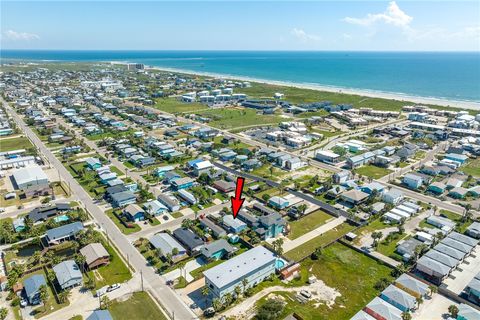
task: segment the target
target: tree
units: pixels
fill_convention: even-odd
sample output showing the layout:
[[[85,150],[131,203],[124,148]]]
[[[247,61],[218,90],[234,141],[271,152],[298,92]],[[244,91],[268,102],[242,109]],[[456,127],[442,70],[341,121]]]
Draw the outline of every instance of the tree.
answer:
[[[46,311],[46,307],[49,296],[49,294],[46,285],[41,285],[39,288],[39,293],[40,301],[43,303],[44,307],[44,311]]]
[[[307,208],[307,205],[306,204],[302,204],[298,206],[298,210],[300,211],[302,215],[304,214]]]
[[[279,255],[282,255],[283,253],[283,248],[284,240],[281,238],[278,239],[272,242],[273,248],[275,252]]]
[[[374,284],[374,288],[377,290],[382,291],[390,285],[390,281],[386,278],[381,278]]]
[[[319,258],[322,254],[322,249],[323,248],[320,247],[316,248],[314,252],[311,255],[312,260],[318,260]]]
[[[430,285],[429,288],[430,292],[430,296],[431,296],[436,293],[438,292],[438,287],[433,285]]]
[[[205,304],[207,304],[208,296],[210,294],[210,290],[208,286],[205,285],[202,289],[201,292],[202,296],[204,296],[205,300]]]
[[[402,319],[403,320],[411,320],[412,318],[411,314],[407,311],[404,311],[404,313],[403,311],[401,315]]]
[[[77,265],[81,267],[82,272],[84,272],[84,268],[86,261],[86,257],[81,254],[76,254],[75,257],[75,261]]]
[[[258,308],[257,313],[255,318],[258,320],[277,320],[283,311],[284,307],[284,303],[278,300],[270,299]]]
[[[235,296],[237,299],[240,295],[242,291],[241,287],[238,285],[234,288]]]
[[[456,319],[459,311],[459,308],[455,305],[450,305],[448,308],[448,310],[451,316]]]
[[[223,306],[222,302],[218,298],[214,298],[212,301],[212,305],[213,309],[217,312],[221,310]]]
[[[243,290],[244,294],[248,285],[248,281],[245,277],[242,281]]]
[[[233,297],[231,293],[229,292],[223,296],[225,305],[230,306],[233,301]]]
[[[71,293],[69,290],[65,290],[61,292],[58,295],[58,299],[61,304],[66,303]]]
[[[376,248],[378,244],[379,239],[381,239],[383,235],[384,234],[380,231],[372,232],[371,236],[374,241],[373,242],[373,247]]]
[[[111,304],[111,302],[110,298],[106,295],[102,296],[100,303],[100,309],[104,310],[109,308]]]
[[[2,308],[0,308],[0,320],[5,320],[8,314],[8,309],[4,307]]]
[[[92,277],[88,277],[84,284],[84,287],[87,289],[91,290],[95,288],[96,284],[95,279]]]

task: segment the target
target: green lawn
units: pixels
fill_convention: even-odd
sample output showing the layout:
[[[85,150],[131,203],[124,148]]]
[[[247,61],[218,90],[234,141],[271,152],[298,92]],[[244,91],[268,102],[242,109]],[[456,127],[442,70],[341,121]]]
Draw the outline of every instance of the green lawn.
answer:
[[[113,209],[108,209],[110,210],[105,211],[105,213],[116,225],[122,232],[123,233],[127,235],[137,232],[141,230],[140,226],[133,222],[131,224],[132,228],[127,228],[117,217],[113,212]]]
[[[255,169],[250,174],[265,178],[268,178],[272,180],[277,181],[281,180],[283,176],[287,175],[287,171],[281,169],[277,167],[275,167],[269,164],[265,164],[260,167]],[[272,171],[270,171],[270,168],[272,168]]]
[[[465,174],[474,176],[475,177],[480,177],[480,158],[476,159],[472,159],[467,162],[467,164],[466,164],[459,169],[459,170],[464,172]]]
[[[9,151],[21,149],[28,149],[33,147],[29,140],[25,137],[17,137],[15,138],[8,138],[0,139],[0,152],[4,152]]]
[[[472,221],[467,221],[463,222],[462,219],[462,215],[446,210],[441,209],[443,210],[440,210],[440,214],[455,222],[456,224],[456,230],[461,233],[464,233],[468,227],[469,226],[471,225]]]
[[[358,174],[369,177],[374,179],[378,179],[392,172],[391,170],[384,168],[379,167],[372,165],[366,165],[355,169],[355,172]]]
[[[398,243],[402,240],[406,240],[410,238],[412,236],[405,234],[401,235],[397,233],[393,237],[393,238],[389,243],[385,240],[381,241],[378,245],[376,251],[384,255],[394,259],[400,261],[402,260],[402,256],[396,253],[394,253]]]
[[[168,320],[152,299],[146,292],[135,292],[128,300],[124,301],[113,301],[111,306],[109,309],[112,315],[113,319],[118,320],[129,320],[133,319],[152,320]]]
[[[96,290],[106,285],[111,285],[115,283],[122,283],[131,279],[132,275],[127,265],[123,261],[117,252],[109,245],[105,245],[106,250],[110,255],[110,263],[95,270],[97,271],[104,280],[100,280],[96,279]],[[88,273],[90,277],[94,277],[92,270]]]
[[[349,319],[375,297],[380,293],[374,287],[375,283],[382,278],[393,280],[390,268],[378,263],[374,260],[343,245],[337,243],[328,247],[323,250],[319,260],[315,261],[307,259],[301,263],[301,269],[302,279],[306,280],[309,275],[313,274],[328,286],[336,289],[341,295],[335,299],[335,304],[330,307],[324,304],[315,306],[315,301],[310,301],[304,304],[300,304],[295,298],[293,294],[285,292],[274,292],[284,296],[287,303],[283,312],[279,319],[283,319],[285,316],[294,312],[301,316],[303,320],[337,319]],[[259,305],[267,299],[265,298],[259,300]]]
[[[297,220],[295,220],[289,223],[290,227],[290,232],[288,238],[293,240],[304,234],[317,228],[324,224],[328,219],[333,217],[324,212],[319,210]]]
[[[125,174],[122,171],[115,166],[111,165],[110,168],[111,171],[117,174],[117,176],[122,176]]]
[[[355,228],[347,223],[342,223],[342,224],[333,229],[330,230],[321,235],[314,238],[297,247],[296,248],[285,253],[285,255],[288,259],[296,261],[311,254],[316,248],[321,247],[342,236],[354,229]]]
[[[185,103],[180,101],[175,98],[163,98],[165,99],[159,98],[161,99],[156,99],[154,107],[155,108],[165,112],[174,113],[191,112],[208,108],[209,106],[198,103]]]
[[[171,212],[171,216],[174,218],[178,218],[183,217],[183,214],[181,212],[177,211],[172,213]]]
[[[275,124],[287,120],[276,115],[266,115],[258,114],[254,109],[226,108],[214,109],[198,112],[199,115],[211,118],[209,125],[222,129],[232,129],[240,127]]]

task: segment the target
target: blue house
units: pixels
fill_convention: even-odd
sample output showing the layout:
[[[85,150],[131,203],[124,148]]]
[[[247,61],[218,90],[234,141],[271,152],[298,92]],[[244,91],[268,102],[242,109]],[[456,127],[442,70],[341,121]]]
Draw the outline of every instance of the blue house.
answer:
[[[417,302],[415,297],[397,287],[393,285],[389,285],[380,295],[380,298],[394,306],[404,312],[409,312],[417,308]]]
[[[131,221],[136,222],[145,220],[145,213],[143,209],[139,206],[135,204],[129,204],[123,211],[124,215]]]
[[[165,173],[175,170],[173,166],[162,166],[164,167],[159,167],[155,169],[153,174],[159,177],[163,177]]]
[[[361,187],[360,190],[368,194],[372,194],[372,193],[375,189],[378,193],[382,193],[385,189],[385,185],[384,187],[382,184],[375,182],[373,182]]]
[[[103,166],[98,158],[89,157],[91,158],[86,159],[85,161],[87,165],[87,167],[93,170],[97,169]]]
[[[259,217],[257,227],[256,225],[255,231],[261,238],[265,240],[270,238],[274,238],[284,231],[285,224],[286,224],[285,220],[281,216],[281,215],[275,212],[271,214]]]
[[[460,154],[450,153],[448,154],[446,154],[445,157],[446,159],[458,162],[461,164],[463,164],[468,160],[468,156]]]
[[[235,233],[239,233],[246,229],[248,225],[239,219],[233,218],[233,216],[228,214],[224,216],[223,217],[223,224],[227,227],[229,231]]]
[[[228,151],[219,155],[220,160],[225,161],[230,161],[234,159],[237,155],[237,153],[233,151]]]
[[[224,257],[231,255],[235,250],[235,248],[230,245],[225,239],[220,239],[218,240],[213,242],[206,245],[201,248],[201,254],[209,261],[222,259]]]
[[[158,200],[152,200],[143,204],[143,206],[145,209],[145,211],[150,213],[151,214],[156,216],[168,211],[168,208]]]
[[[277,209],[283,209],[289,206],[289,201],[281,197],[277,196],[273,196],[268,200],[268,204],[272,207],[276,208]]]
[[[109,311],[107,310],[95,310],[91,315],[86,318],[86,320],[113,320],[113,319]]]
[[[444,193],[446,189],[446,185],[440,182],[434,182],[428,186],[427,190],[438,195],[442,194]]]
[[[183,177],[185,178],[178,178],[171,182],[172,187],[176,190],[185,189],[192,187],[194,183],[194,180],[188,177]]]
[[[136,196],[130,191],[122,191],[124,192],[119,192],[111,195],[112,205],[114,207],[122,207],[127,205],[136,203]]]
[[[39,290],[42,285],[46,285],[46,281],[44,276],[40,274],[35,274],[25,279],[23,283],[24,288],[26,297],[28,301],[31,305],[35,305],[40,304],[41,300],[40,299],[40,294]]]
[[[403,182],[408,188],[413,189],[418,189],[423,183],[423,178],[414,174],[409,173],[405,175],[403,179]]]

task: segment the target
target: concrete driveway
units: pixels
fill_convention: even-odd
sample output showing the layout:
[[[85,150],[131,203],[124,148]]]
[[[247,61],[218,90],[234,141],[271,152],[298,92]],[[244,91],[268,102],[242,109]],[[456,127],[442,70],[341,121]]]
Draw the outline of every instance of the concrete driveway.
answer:
[[[199,257],[194,260],[188,261],[182,269],[178,268],[170,272],[163,275],[164,278],[168,281],[172,281],[180,277],[180,276],[184,276],[188,283],[194,280],[194,279],[190,274],[190,272],[206,264],[206,262],[201,258]]]

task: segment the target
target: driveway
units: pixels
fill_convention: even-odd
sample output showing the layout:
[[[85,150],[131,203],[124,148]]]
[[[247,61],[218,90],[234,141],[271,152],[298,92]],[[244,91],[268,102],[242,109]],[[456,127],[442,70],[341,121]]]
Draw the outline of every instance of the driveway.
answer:
[[[199,257],[186,263],[184,267],[185,268],[178,268],[170,272],[163,275],[164,278],[168,281],[172,281],[180,277],[180,276],[184,276],[188,283],[194,280],[194,279],[190,274],[190,272],[206,264],[206,263],[203,259]]]

